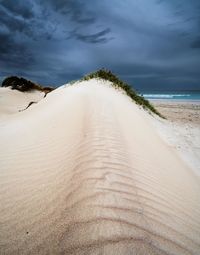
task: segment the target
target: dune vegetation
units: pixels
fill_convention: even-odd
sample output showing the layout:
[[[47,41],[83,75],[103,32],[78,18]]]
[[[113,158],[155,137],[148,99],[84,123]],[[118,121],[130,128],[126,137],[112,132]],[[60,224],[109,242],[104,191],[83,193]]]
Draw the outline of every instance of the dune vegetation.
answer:
[[[155,114],[163,118],[165,118],[164,116],[159,113],[149,101],[142,96],[137,93],[130,85],[126,83],[121,80],[109,70],[104,69],[100,69],[100,70],[90,73],[83,77],[82,80],[89,80],[95,78],[100,79],[107,80],[111,82],[115,88],[119,88],[125,91],[128,96],[137,104],[143,107],[144,109],[154,113]]]
[[[45,93],[46,94],[55,89],[51,87],[44,87],[31,81],[24,78],[20,78],[16,76],[11,76],[6,78],[5,78],[2,83],[2,87],[11,87],[11,89],[17,90],[22,92],[26,92],[32,90],[38,90]]]

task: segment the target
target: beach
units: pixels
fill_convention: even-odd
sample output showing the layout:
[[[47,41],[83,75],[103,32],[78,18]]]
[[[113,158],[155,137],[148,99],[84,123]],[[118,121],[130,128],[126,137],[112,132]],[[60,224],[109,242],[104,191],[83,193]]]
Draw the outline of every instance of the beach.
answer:
[[[72,85],[67,84],[58,88],[51,92],[44,98],[43,94],[26,95],[21,92],[17,93],[7,88],[0,92],[4,93],[4,105],[8,105],[0,113],[0,254],[92,254],[120,255],[124,254],[153,255],[176,254],[187,255],[192,254],[196,255],[200,254],[200,180],[196,173],[183,158],[176,148],[174,132],[178,138],[180,130],[184,131],[188,126],[187,134],[192,133],[193,121],[177,120],[172,106],[155,105],[169,120],[164,120],[149,113],[135,103],[123,92],[114,88],[110,82],[94,79],[87,81],[78,82]],[[10,93],[14,97],[17,107],[9,102]],[[194,113],[194,125],[199,130],[198,119]],[[195,150],[190,143],[189,136],[188,145],[188,150]],[[29,107],[29,97],[36,102]],[[194,142],[198,138],[193,134]]]
[[[171,122],[174,122],[182,124],[191,123],[191,125],[195,125],[200,127],[200,100],[196,100],[192,101],[188,100],[170,100],[164,99],[162,100],[150,100],[153,105]]]
[[[172,147],[176,149],[182,158],[195,172],[199,177],[200,173],[200,100],[170,100],[165,99],[161,100],[151,100],[151,102],[161,114],[166,117],[166,121],[159,121],[155,122],[156,126],[158,129],[159,133],[166,142]]]

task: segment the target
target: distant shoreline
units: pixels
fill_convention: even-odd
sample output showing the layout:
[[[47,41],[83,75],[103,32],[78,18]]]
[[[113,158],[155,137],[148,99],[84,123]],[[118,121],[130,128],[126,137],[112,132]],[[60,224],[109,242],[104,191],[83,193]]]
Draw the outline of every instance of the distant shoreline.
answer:
[[[176,91],[172,92],[148,92],[140,93],[145,99],[152,100],[166,100],[187,101],[200,101],[200,92],[179,92]]]
[[[185,103],[190,104],[200,104],[200,99],[180,99],[164,98],[160,99],[162,98],[156,99],[158,98],[150,99],[149,99],[145,97],[147,99],[151,102],[164,103],[177,103],[175,104],[179,103],[177,104],[181,103],[180,104],[184,103],[185,105]]]

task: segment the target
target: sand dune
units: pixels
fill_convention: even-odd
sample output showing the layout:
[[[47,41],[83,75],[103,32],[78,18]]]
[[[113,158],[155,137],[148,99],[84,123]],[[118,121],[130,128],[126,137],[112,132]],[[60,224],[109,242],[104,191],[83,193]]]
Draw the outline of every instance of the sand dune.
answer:
[[[146,113],[136,105],[125,95],[100,81],[90,80],[77,85],[61,87],[48,94],[46,98],[28,108],[27,110],[0,117],[0,243],[0,254],[142,254],[200,254],[200,181],[182,161],[172,149],[161,140]]]
[[[1,87],[0,92],[0,117],[2,118],[3,115],[12,114],[21,111],[25,110],[29,105],[30,102],[35,103],[39,102],[43,97],[44,99],[45,93],[36,90],[28,92],[21,92],[17,90],[13,90],[8,87]]]

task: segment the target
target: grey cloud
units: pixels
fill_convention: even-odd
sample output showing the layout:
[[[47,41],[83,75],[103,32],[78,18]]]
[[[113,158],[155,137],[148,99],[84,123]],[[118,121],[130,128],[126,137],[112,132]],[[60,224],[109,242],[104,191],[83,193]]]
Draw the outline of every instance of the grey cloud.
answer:
[[[25,45],[19,42],[17,42],[15,38],[10,36],[9,32],[11,32],[9,30],[5,30],[1,29],[0,32],[0,41],[4,43],[0,43],[0,53],[1,57],[0,60],[1,62],[5,62],[7,65],[7,66],[11,64],[14,65],[24,66],[23,65],[23,63],[27,65],[29,65],[30,58],[30,54],[28,53]]]
[[[16,4],[13,0],[0,0],[0,38],[1,42],[0,47],[0,78],[8,74],[22,75],[37,82],[47,84],[62,84],[69,80],[78,78],[85,73],[101,67],[105,67],[112,70],[122,78],[140,88],[156,87],[162,89],[179,87],[200,89],[200,77],[198,67],[200,63],[200,41],[199,36],[200,24],[198,0],[143,0],[137,1],[133,0],[119,1],[111,1],[103,0],[99,1],[87,0],[18,0]]]
[[[87,5],[89,2],[93,3],[90,1],[88,1],[87,4],[82,1],[76,0],[77,1],[71,0],[66,1],[64,0],[56,0],[58,1],[52,0],[46,1],[47,4],[49,4],[49,2],[51,6],[54,10],[59,12],[64,15],[68,15],[68,16],[72,21],[77,23],[80,24],[93,24],[96,20],[95,16],[92,13],[92,12],[87,9]]]
[[[24,1],[18,0],[16,4],[16,1],[14,4],[13,0],[2,0],[0,4],[1,4],[2,8],[3,7],[13,14],[13,15],[17,15],[23,17],[25,19],[30,19],[34,17],[33,9],[33,5],[31,1],[30,0]]]
[[[113,37],[107,37],[107,35],[111,32],[110,28],[107,28],[103,30],[94,34],[87,35],[83,34],[80,33],[76,31],[72,31],[71,36],[81,41],[88,43],[95,43],[93,44],[100,43],[105,43],[113,39],[111,38]]]
[[[24,19],[20,16],[15,13],[9,13],[11,12],[7,9],[3,8],[2,7],[1,3],[0,2],[0,25],[6,27],[10,32],[10,37],[15,38],[19,33],[21,38],[25,36],[29,38],[30,39],[36,40],[40,39],[51,39],[55,30],[55,28],[56,24],[52,21],[46,20],[44,21],[45,16],[41,17],[38,13],[38,15],[33,14],[31,19]],[[23,7],[22,10],[20,8],[19,11],[22,11],[23,14]],[[7,4],[7,8],[10,6],[8,5]]]
[[[191,43],[191,48],[196,49],[200,49],[200,37],[198,38]]]

